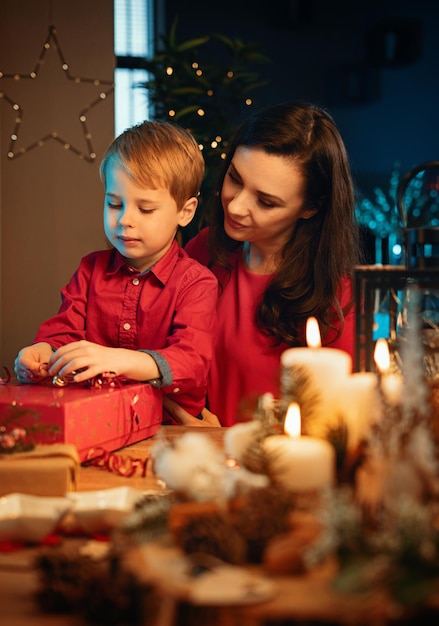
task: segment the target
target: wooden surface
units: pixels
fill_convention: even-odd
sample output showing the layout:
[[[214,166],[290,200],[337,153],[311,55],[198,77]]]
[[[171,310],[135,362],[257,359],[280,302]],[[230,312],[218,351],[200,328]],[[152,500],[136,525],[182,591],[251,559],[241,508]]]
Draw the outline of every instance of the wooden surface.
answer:
[[[332,624],[366,626],[382,626],[389,623],[397,615],[395,606],[380,594],[357,596],[333,592],[331,584],[335,564],[327,564],[306,575],[272,578],[276,586],[276,595],[272,599],[257,604],[238,607],[221,606],[195,616],[194,626],[258,626],[273,625],[287,619],[289,624]],[[0,554],[0,624],[7,626],[79,626],[78,618],[71,615],[47,615],[39,612],[33,597],[38,585],[37,576],[32,564],[39,551],[37,547],[21,549],[7,554]],[[96,467],[81,467],[78,490],[95,490],[127,485],[146,490],[162,488],[153,474],[152,468],[149,464],[146,477],[142,478],[137,474],[130,478],[122,477]],[[187,626],[188,622],[179,617],[177,606],[181,599],[178,594],[168,593],[165,588],[162,592],[162,609],[152,622],[150,616],[145,618],[145,626]],[[153,438],[133,445],[117,453],[118,455],[144,459],[148,456],[151,446],[158,437],[174,438],[191,429],[183,427],[164,427],[160,433]],[[224,429],[208,428],[196,431],[207,433],[221,446]],[[203,607],[194,607],[194,611],[203,611]]]
[[[33,598],[34,593],[38,585],[36,573],[32,565],[39,552],[38,548],[32,547],[18,550],[8,553],[0,553],[0,624],[6,626],[77,626],[79,621],[73,616],[55,616],[39,613]],[[148,462],[146,475],[143,479],[138,471],[132,477],[124,477],[108,471],[103,468],[88,466],[79,468],[77,491],[98,490],[128,485],[143,490],[158,489],[162,488],[153,474],[152,466]],[[154,437],[137,443],[115,453],[122,458],[145,459],[149,456],[150,449],[158,436],[163,436],[169,439],[180,436],[189,430],[194,430],[208,434],[221,446],[223,433],[223,428],[202,428],[192,429],[181,426],[166,426]]]
[[[88,466],[80,468],[77,491],[95,490],[118,487],[127,485],[144,490],[161,488],[155,477],[150,463],[148,461],[146,477],[142,478],[139,472],[128,478],[107,471],[98,467]],[[158,437],[164,437],[170,440],[181,435],[186,432],[196,430],[194,431],[207,434],[221,446],[224,429],[220,428],[206,427],[193,429],[182,426],[164,426],[157,435],[149,439],[142,441],[116,452],[117,456],[143,460],[147,458],[151,447]]]

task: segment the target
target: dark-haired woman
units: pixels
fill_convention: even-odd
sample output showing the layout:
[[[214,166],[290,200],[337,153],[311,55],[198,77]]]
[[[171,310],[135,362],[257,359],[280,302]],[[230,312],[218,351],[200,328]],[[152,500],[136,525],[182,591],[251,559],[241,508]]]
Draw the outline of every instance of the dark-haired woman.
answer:
[[[219,328],[208,386],[208,408],[204,412],[205,421],[214,423],[216,415],[222,425],[229,426],[249,416],[258,396],[268,392],[279,397],[281,353],[288,348],[306,345],[305,332],[307,319],[312,315],[318,319],[324,345],[339,348],[354,355],[354,319],[352,271],[358,260],[359,247],[354,202],[354,188],[345,145],[331,116],[323,109],[312,104],[299,102],[274,105],[257,112],[243,123],[233,139],[219,179],[219,193],[213,198],[209,213],[209,226],[187,243],[186,251],[213,271],[219,280],[220,294],[218,305]],[[181,410],[177,417],[184,423],[193,423]]]

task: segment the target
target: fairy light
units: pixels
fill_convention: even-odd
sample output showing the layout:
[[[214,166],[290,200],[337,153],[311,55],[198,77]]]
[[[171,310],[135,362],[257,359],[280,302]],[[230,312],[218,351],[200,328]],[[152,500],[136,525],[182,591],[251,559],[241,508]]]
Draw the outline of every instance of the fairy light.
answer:
[[[205,111],[201,108],[200,107],[197,111],[197,114],[201,117],[203,117],[205,115]]]
[[[174,117],[176,114],[175,110],[172,109],[168,111],[168,116],[170,117]]]
[[[166,69],[166,73],[169,77],[170,76],[173,74],[174,70],[171,66],[168,66]]]
[[[43,65],[45,55],[53,46],[60,60],[60,66],[67,80],[71,81],[76,84],[87,83],[99,87],[100,92],[97,98],[83,108],[79,113],[78,118],[87,149],[87,153],[74,146],[71,142],[64,140],[55,130],[24,147],[17,148],[23,117],[23,108],[3,91],[0,92],[0,97],[17,113],[14,127],[10,135],[10,142],[7,152],[8,159],[12,160],[35,148],[42,147],[48,140],[54,140],[61,144],[64,149],[74,153],[81,159],[88,162],[93,162],[96,158],[96,153],[93,147],[91,135],[87,125],[87,115],[89,111],[108,98],[114,91],[114,81],[95,78],[89,78],[72,75],[69,68],[56,35],[56,30],[55,26],[50,26],[47,38],[43,45],[41,52],[31,72],[27,74],[0,72],[0,79],[10,79],[17,81],[29,79],[33,80],[37,79]]]

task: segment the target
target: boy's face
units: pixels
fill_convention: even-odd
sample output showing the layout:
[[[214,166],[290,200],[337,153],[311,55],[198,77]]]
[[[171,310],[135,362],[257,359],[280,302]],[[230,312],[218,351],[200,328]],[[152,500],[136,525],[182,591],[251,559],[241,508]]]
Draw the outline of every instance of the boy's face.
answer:
[[[110,243],[117,249],[126,260],[128,264],[140,271],[147,269],[162,257],[168,250],[172,243],[179,225],[184,226],[190,222],[194,214],[197,203],[196,199],[192,198],[186,202],[183,208],[179,211],[175,201],[166,188],[148,189],[138,187],[117,162],[111,160],[107,165],[105,175],[104,225],[105,233]]]

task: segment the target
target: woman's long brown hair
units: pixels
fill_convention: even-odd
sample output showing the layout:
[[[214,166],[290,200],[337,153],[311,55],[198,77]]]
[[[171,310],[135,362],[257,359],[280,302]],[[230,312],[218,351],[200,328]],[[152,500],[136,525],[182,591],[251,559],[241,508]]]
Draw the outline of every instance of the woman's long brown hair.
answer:
[[[237,146],[256,147],[269,154],[281,156],[290,160],[295,169],[299,168],[305,179],[306,206],[316,208],[316,213],[311,219],[300,219],[292,236],[280,252],[279,265],[257,309],[256,322],[261,331],[273,337],[275,342],[284,342],[292,346],[299,344],[299,330],[310,315],[319,318],[323,336],[330,327],[338,326],[340,335],[343,328],[344,312],[340,306],[339,293],[342,277],[351,276],[355,265],[359,260],[359,239],[355,213],[354,188],[348,157],[343,141],[332,117],[323,109],[309,103],[298,102],[275,105],[257,112],[243,123],[233,139],[218,180],[219,191]],[[209,214],[209,246],[212,265],[229,268],[231,251],[238,251],[243,245],[228,237],[224,230],[224,213],[219,193],[211,199]]]

